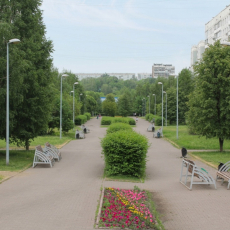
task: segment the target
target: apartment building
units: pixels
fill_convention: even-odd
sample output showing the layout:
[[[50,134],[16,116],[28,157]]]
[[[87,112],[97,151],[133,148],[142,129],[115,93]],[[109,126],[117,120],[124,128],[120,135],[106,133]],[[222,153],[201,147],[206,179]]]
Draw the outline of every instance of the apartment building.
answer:
[[[128,80],[136,78],[135,75],[135,73],[106,73],[106,74],[110,76],[114,76],[118,78],[119,79]],[[81,80],[85,78],[96,78],[100,77],[105,74],[105,73],[76,73],[77,77],[78,75],[79,80]]]
[[[191,52],[191,67],[198,61],[201,59],[203,54],[205,50],[205,40],[204,42],[203,40],[199,42],[198,45],[192,47]]]
[[[137,76],[137,80],[147,79],[148,78],[152,78],[152,74],[150,73],[138,73]]]
[[[152,78],[164,77],[168,78],[170,76],[175,76],[175,67],[170,64],[156,64],[154,63],[152,67]]]
[[[230,5],[228,5],[227,7],[218,14],[205,24],[205,48],[209,47],[208,46],[208,44],[215,44],[213,43],[217,40],[219,40],[222,42],[230,41]]]

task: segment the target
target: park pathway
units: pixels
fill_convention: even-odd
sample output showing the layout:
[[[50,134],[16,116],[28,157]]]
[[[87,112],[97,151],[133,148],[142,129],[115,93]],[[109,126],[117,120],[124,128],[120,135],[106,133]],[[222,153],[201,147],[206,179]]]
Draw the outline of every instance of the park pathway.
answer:
[[[147,132],[148,122],[140,118],[135,129],[138,132],[147,136],[151,145],[148,152],[147,173],[147,180],[143,183],[133,183],[127,182],[105,181],[102,179],[104,164],[101,154],[100,138],[103,138],[106,132],[106,128],[100,128],[100,120],[94,118],[87,122],[87,124],[91,131],[84,140],[76,140],[72,141],[62,148],[62,154],[63,158],[60,162],[56,162],[53,168],[45,167],[40,165],[34,168],[30,168],[23,172],[0,184],[0,229],[7,230],[93,230],[96,209],[100,193],[100,188],[103,186],[107,187],[132,188],[136,185],[141,188],[150,190],[152,192],[158,208],[162,215],[163,224],[167,230],[210,230],[229,229],[230,224],[229,211],[229,205],[230,195],[226,185],[222,186],[217,181],[217,191],[213,186],[199,185],[194,185],[193,190],[190,191],[179,183],[181,164],[181,152],[166,141],[162,139],[155,139],[152,132]],[[216,170],[196,160],[197,164],[209,171],[211,175],[215,177]]]

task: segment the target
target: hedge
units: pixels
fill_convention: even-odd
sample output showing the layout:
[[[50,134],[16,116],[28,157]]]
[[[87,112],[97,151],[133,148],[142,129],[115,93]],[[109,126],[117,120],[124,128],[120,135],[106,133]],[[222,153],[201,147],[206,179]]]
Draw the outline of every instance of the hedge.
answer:
[[[84,115],[80,115],[76,117],[75,120],[75,125],[80,125],[84,124],[87,120],[87,117]]]
[[[112,123],[113,117],[102,117],[101,121],[101,125],[110,125]]]
[[[84,114],[87,118],[87,120],[90,120],[91,116],[91,114],[89,113],[84,113]]]
[[[149,146],[148,143],[148,139],[144,136],[133,131],[122,130],[120,131],[108,134],[102,139],[101,144],[103,149],[102,154],[104,155],[105,163],[105,175],[125,175],[138,177],[142,177],[145,175],[146,163],[146,159],[147,151]]]
[[[131,131],[133,130],[131,126],[129,124],[121,123],[115,123],[111,124],[108,128],[106,132],[107,132],[107,134],[115,132],[122,130],[127,130]]]

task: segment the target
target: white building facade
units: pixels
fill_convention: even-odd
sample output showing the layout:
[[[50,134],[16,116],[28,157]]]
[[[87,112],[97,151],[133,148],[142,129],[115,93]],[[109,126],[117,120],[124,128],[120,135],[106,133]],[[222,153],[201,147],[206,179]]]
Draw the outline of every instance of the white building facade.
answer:
[[[229,5],[217,15],[210,20],[209,22],[205,24],[205,44],[207,49],[208,45],[209,44],[215,44],[213,43],[217,40],[221,40],[219,41],[224,42],[229,41],[230,37],[230,5]]]
[[[152,69],[152,78],[164,77],[168,78],[170,76],[175,76],[175,67],[170,64],[153,64]]]

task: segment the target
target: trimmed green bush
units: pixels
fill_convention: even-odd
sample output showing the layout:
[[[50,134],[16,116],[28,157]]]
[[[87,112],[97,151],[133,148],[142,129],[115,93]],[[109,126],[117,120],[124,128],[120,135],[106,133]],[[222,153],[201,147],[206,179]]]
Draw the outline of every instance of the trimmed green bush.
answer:
[[[130,126],[131,125],[136,125],[136,121],[132,118],[124,118],[127,119],[127,120]]]
[[[127,130],[131,131],[133,130],[131,126],[129,124],[121,123],[115,123],[111,124],[108,128],[106,132],[107,132],[107,134],[115,132],[122,130]]]
[[[87,120],[87,117],[84,115],[80,115],[76,117],[75,120],[75,125],[80,125],[84,124]]]
[[[157,126],[161,126],[162,124],[162,118],[160,117],[158,117],[155,121],[155,125]],[[163,118],[163,124],[165,125],[165,118]]]
[[[87,120],[90,120],[91,116],[91,114],[87,112],[88,113],[84,113],[84,114],[87,118]]]
[[[102,117],[101,121],[101,125],[110,125],[111,124],[113,119],[115,118],[111,117]]]
[[[124,123],[128,124],[128,120],[126,118],[120,117],[115,117],[112,122],[113,123]]]
[[[120,131],[108,134],[102,139],[101,143],[103,150],[102,154],[104,155],[105,163],[105,174],[109,176],[112,175],[125,175],[138,177],[142,177],[145,175],[146,163],[146,158],[148,147],[149,147],[147,138],[144,136],[133,131],[122,130]]]

